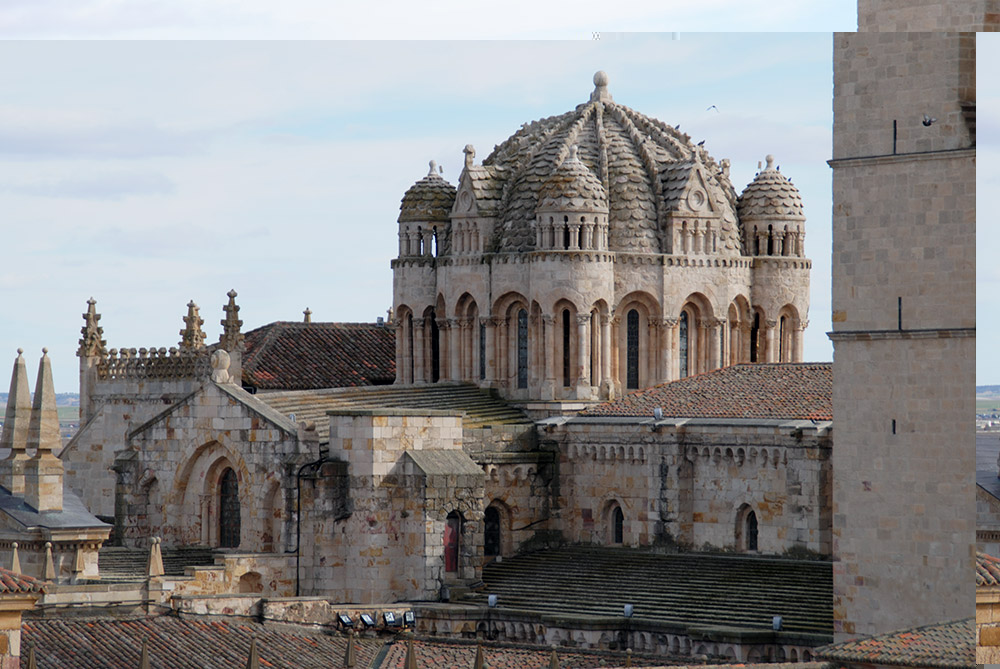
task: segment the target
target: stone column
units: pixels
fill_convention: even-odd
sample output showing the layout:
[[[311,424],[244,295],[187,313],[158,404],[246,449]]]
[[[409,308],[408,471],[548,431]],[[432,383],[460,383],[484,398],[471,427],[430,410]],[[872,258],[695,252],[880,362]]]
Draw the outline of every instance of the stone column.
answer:
[[[572,223],[569,225],[570,235],[570,241],[569,248],[572,250],[577,250],[580,248],[579,243],[579,236],[580,224],[576,223]]]
[[[589,360],[590,358],[590,339],[588,335],[588,327],[591,321],[590,313],[585,314],[577,314],[576,318],[577,326],[577,357],[578,361],[576,375],[577,397],[582,398],[583,393],[589,398],[591,385]]]
[[[691,254],[701,254],[704,252],[703,241],[703,232],[700,228],[696,222],[692,231],[692,245]]]
[[[462,334],[462,330],[460,323],[457,319],[447,319],[443,321],[447,337],[448,361],[447,378],[453,381],[461,381],[461,354],[462,346],[461,342]]]
[[[808,325],[808,320],[799,323],[794,330],[795,340],[793,348],[794,355],[793,362],[802,362],[804,358],[804,331]]]
[[[722,360],[723,352],[721,336],[722,328],[725,321],[721,319],[713,319],[710,323],[709,336],[711,341],[709,348],[710,353],[709,370],[713,370],[722,367]]]
[[[777,320],[772,319],[765,320],[765,362],[771,363],[778,362],[777,357],[778,348],[775,341]]]
[[[611,338],[610,317],[606,314],[600,315],[601,345],[601,349],[600,371],[601,377],[600,390],[602,398],[612,399],[614,395],[611,379]]]
[[[411,318],[413,337],[413,377],[412,381],[415,383],[426,383],[425,354],[425,318]]]
[[[537,216],[535,225],[536,239],[536,249],[542,249],[543,245],[544,225],[542,221],[543,216]]]
[[[783,241],[785,236],[783,231],[775,231],[773,237],[773,255],[778,256],[788,255],[783,248]]]
[[[395,334],[395,363],[396,375],[395,384],[406,384],[404,371],[405,367],[405,348],[404,343],[406,339],[405,330],[405,324],[402,324],[394,326]]]
[[[678,318],[665,318],[660,322],[661,348],[659,364],[660,374],[660,383],[666,383],[676,378],[674,370],[674,361],[675,335],[679,322]]]

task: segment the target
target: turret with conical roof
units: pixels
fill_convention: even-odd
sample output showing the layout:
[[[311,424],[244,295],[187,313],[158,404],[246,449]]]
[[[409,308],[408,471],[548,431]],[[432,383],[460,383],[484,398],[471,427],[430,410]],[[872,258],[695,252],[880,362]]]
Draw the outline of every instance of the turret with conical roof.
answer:
[[[439,169],[436,162],[432,160],[429,164],[429,173],[406,191],[402,199],[399,217],[399,257],[440,255],[446,245],[446,236],[450,213],[454,204],[456,188],[440,176]]]
[[[800,194],[796,187],[774,165],[774,155],[766,155],[766,166],[744,190],[738,199],[737,210],[741,224],[747,254],[757,256],[783,256],[802,257],[805,232],[804,226],[805,218]]]
[[[539,202],[536,208],[536,249],[591,250],[607,250],[607,218],[608,212],[607,193],[597,176],[579,160],[576,145],[571,145],[566,158],[543,185],[539,192]]]

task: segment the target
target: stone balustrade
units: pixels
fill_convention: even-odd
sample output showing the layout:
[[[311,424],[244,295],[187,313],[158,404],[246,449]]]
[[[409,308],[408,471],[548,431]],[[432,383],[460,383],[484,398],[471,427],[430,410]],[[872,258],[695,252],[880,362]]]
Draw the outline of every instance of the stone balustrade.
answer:
[[[97,364],[98,376],[101,381],[151,379],[188,379],[211,375],[210,351],[206,349],[191,350],[174,348],[162,348],[119,349],[111,349],[106,357],[102,358]]]

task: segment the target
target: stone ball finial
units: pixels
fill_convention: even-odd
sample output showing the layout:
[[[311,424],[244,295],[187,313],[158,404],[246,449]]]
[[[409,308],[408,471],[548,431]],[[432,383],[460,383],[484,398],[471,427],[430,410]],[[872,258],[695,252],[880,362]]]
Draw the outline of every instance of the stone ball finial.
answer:
[[[213,370],[211,376],[212,380],[217,383],[228,383],[230,380],[230,375],[228,370],[231,362],[230,356],[228,352],[222,349],[218,349],[211,354],[210,363]]]
[[[24,349],[19,347],[17,350],[18,355],[20,356],[22,355],[24,350],[22,350]]]
[[[569,147],[569,154],[567,160],[570,161],[578,161],[578,147],[575,143]]]
[[[47,355],[48,351],[47,347],[43,347],[42,349],[43,355]]]
[[[607,87],[609,79],[607,74],[603,71],[598,71],[594,76],[593,80],[595,85],[595,89],[591,96],[591,102],[612,102],[612,99]]]
[[[773,168],[774,163],[775,159],[773,155],[772,154],[768,154],[765,159],[766,161],[766,168],[769,169]]]
[[[595,86],[602,87],[606,87],[609,82],[609,78],[606,72],[602,70],[598,70],[594,75],[593,80]]]
[[[430,176],[434,175],[437,171],[437,164],[435,160],[430,160],[429,163],[429,169],[428,176]]]
[[[236,289],[232,289],[226,293],[229,298],[234,298],[239,294],[234,290]]]

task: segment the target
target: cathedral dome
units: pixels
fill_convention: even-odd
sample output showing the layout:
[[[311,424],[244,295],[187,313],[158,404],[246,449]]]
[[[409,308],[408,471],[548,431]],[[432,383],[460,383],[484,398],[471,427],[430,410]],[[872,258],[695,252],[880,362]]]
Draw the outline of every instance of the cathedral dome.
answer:
[[[568,156],[543,185],[539,191],[537,211],[556,212],[591,212],[608,213],[607,195],[603,186],[595,174],[577,158],[577,146],[572,145]]]
[[[502,195],[496,210],[497,226],[492,248],[499,252],[531,251],[536,245],[532,224],[537,210],[543,203],[543,189],[557,174],[575,144],[577,148],[577,160],[603,189],[608,213],[609,250],[623,252],[660,253],[659,214],[672,208],[662,184],[666,174],[676,163],[693,161],[696,156],[705,167],[714,209],[721,212],[723,234],[730,249],[739,245],[735,213],[736,194],[728,178],[706,151],[677,129],[615,102],[607,90],[607,74],[599,72],[594,76],[595,89],[587,102],[564,114],[524,124],[515,134],[498,146],[483,162],[483,167]]]
[[[398,222],[447,222],[456,197],[456,188],[439,175],[436,162],[430,161],[429,173],[408,189],[402,199]]]
[[[747,221],[759,219],[805,220],[800,193],[794,185],[774,167],[774,157],[769,154],[766,158],[766,166],[744,190],[738,200],[737,209],[740,219]]]

